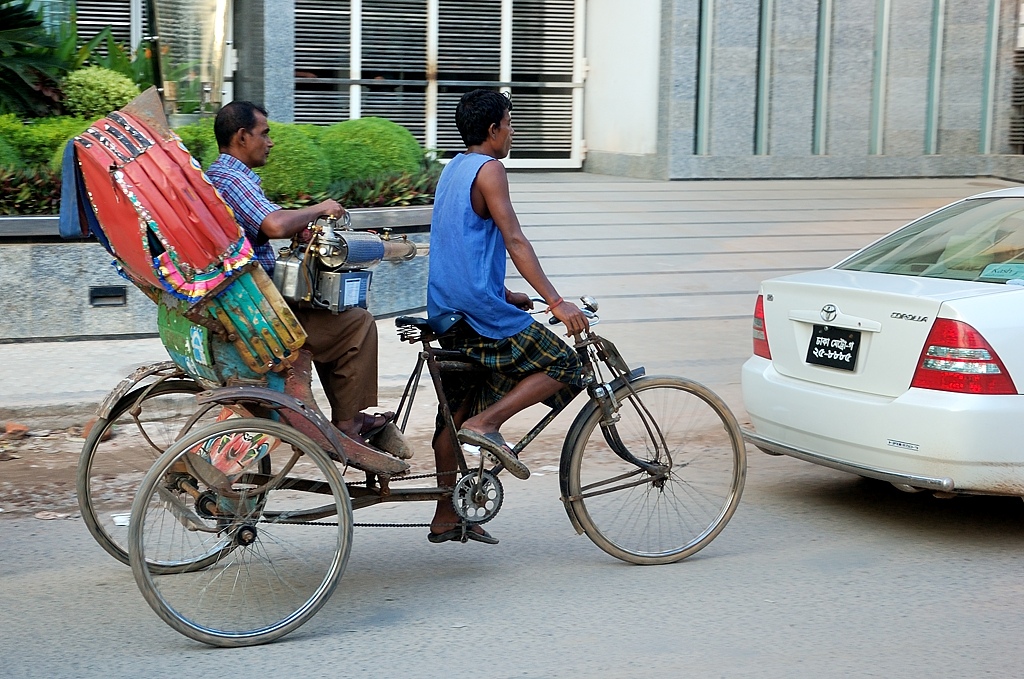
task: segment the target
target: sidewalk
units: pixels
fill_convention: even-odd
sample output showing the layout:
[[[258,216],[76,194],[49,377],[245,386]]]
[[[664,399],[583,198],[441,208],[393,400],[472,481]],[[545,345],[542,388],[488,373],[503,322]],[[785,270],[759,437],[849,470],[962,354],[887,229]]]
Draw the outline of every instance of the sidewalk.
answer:
[[[646,365],[648,373],[685,375],[712,386],[740,415],[739,369],[750,353],[750,316],[760,280],[788,273],[828,266],[904,223],[959,198],[1013,184],[993,178],[942,179],[667,182],[644,181],[581,173],[514,173],[510,176],[513,198],[524,227],[555,286],[566,299],[589,293],[601,302],[602,324],[598,331],[615,342],[630,363]],[[85,422],[109,390],[139,365],[168,360],[159,339],[40,343],[0,344],[0,425],[14,419],[38,428],[57,428]],[[381,396],[398,395],[415,361],[416,348],[398,341],[392,319],[379,320]],[[509,288],[527,289],[510,265]]]
[[[0,434],[5,421],[19,421],[34,428],[59,429],[82,424],[93,416],[97,407],[109,391],[138,366],[169,360],[159,338],[145,339],[0,344]],[[382,397],[399,395],[416,360],[416,348],[398,340],[393,319],[378,320],[379,348],[379,387]],[[314,393],[320,406],[326,407],[327,400],[315,378]]]

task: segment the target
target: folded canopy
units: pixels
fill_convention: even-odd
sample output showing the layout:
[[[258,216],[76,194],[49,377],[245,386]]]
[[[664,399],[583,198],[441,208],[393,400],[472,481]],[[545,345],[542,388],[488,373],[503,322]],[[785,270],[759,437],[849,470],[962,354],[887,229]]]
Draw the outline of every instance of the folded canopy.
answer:
[[[201,299],[252,258],[252,250],[229,208],[176,135],[166,124],[155,90],[150,90],[120,111],[109,114],[73,140],[66,156],[72,160],[70,169],[65,167],[63,199],[76,204],[62,206],[62,219],[71,214],[92,231],[114,256],[128,278],[164,290],[190,304]]]

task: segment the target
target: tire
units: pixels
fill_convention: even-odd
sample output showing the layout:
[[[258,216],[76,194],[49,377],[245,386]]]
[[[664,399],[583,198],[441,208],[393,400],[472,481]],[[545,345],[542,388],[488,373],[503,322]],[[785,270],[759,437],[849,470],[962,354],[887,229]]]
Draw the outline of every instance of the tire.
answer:
[[[614,430],[629,453],[641,460],[667,465],[667,471],[650,473],[616,455],[600,425],[601,411],[596,407],[579,429],[575,440],[565,442],[570,455],[563,469],[567,475],[568,501],[583,530],[598,547],[615,557],[635,564],[661,564],[679,561],[707,546],[723,529],[738,507],[746,475],[746,456],[740,428],[725,403],[706,387],[685,379],[673,377],[644,377],[630,384],[658,427],[645,427],[636,400],[625,385],[614,393],[621,406]],[[651,444],[660,428],[668,448]]]
[[[179,633],[206,644],[225,647],[249,646],[273,641],[303,625],[321,608],[335,589],[347,563],[352,539],[352,509],[346,486],[334,463],[311,439],[283,423],[260,418],[226,420],[191,432],[172,446],[146,475],[132,507],[129,537],[129,552],[133,575],[146,600],[159,617]],[[219,444],[235,452],[269,446],[270,474],[248,474],[248,463],[226,493],[223,477],[194,450]],[[218,558],[206,568],[186,568],[160,575],[151,563],[194,562],[194,553],[207,554],[219,549]],[[328,517],[338,523],[330,530],[307,522]]]
[[[128,519],[132,500],[141,479],[163,452],[173,444],[197,409],[194,397],[203,388],[190,379],[171,379],[149,387],[140,387],[123,396],[113,407],[108,417],[98,419],[85,441],[77,469],[76,488],[81,514],[90,532],[102,548],[121,563],[129,564],[127,549]],[[130,412],[137,403],[141,408],[137,421]],[[205,414],[206,421],[212,421],[219,409]]]

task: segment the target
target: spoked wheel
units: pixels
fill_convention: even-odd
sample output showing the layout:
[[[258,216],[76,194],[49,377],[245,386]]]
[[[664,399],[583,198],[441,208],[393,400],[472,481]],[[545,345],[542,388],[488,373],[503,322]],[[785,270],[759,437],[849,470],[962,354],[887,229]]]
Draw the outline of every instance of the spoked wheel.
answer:
[[[706,546],[721,532],[737,508],[745,481],[746,457],[741,432],[728,407],[714,393],[698,383],[676,377],[645,377],[631,383],[635,396],[624,386],[616,392],[621,420],[606,432],[600,425],[601,413],[598,408],[583,424],[576,439],[565,444],[572,449],[563,465],[571,505],[586,534],[602,549],[616,557],[636,564],[662,564],[682,560]],[[614,447],[646,464],[646,469],[622,458]]]
[[[298,628],[319,610],[334,590],[346,566],[352,539],[352,510],[346,486],[334,463],[311,439],[285,424],[262,418],[243,418],[216,423],[192,432],[173,445],[146,474],[132,507],[129,541],[130,562],[137,583],[148,603],[173,629],[195,640],[215,646],[236,647],[270,642]],[[194,564],[169,574],[159,574],[152,564]],[[208,554],[217,554],[211,563],[205,563]],[[270,459],[269,471],[260,462]]]
[[[191,379],[170,379],[152,386],[140,387],[123,396],[113,407],[108,417],[97,420],[86,439],[78,464],[76,489],[82,516],[90,532],[103,549],[124,564],[128,564],[127,542],[130,507],[139,483],[156,460],[189,428],[214,421],[220,408],[197,410],[195,395],[203,389]]]

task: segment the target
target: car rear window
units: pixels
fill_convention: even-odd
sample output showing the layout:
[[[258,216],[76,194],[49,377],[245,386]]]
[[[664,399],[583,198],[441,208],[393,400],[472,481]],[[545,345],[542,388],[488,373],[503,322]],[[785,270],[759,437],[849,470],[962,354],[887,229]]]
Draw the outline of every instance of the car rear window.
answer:
[[[955,204],[923,218],[893,233],[839,264],[839,269],[961,280],[1003,283],[1009,280],[1024,280],[1024,198],[999,198],[973,199]]]

